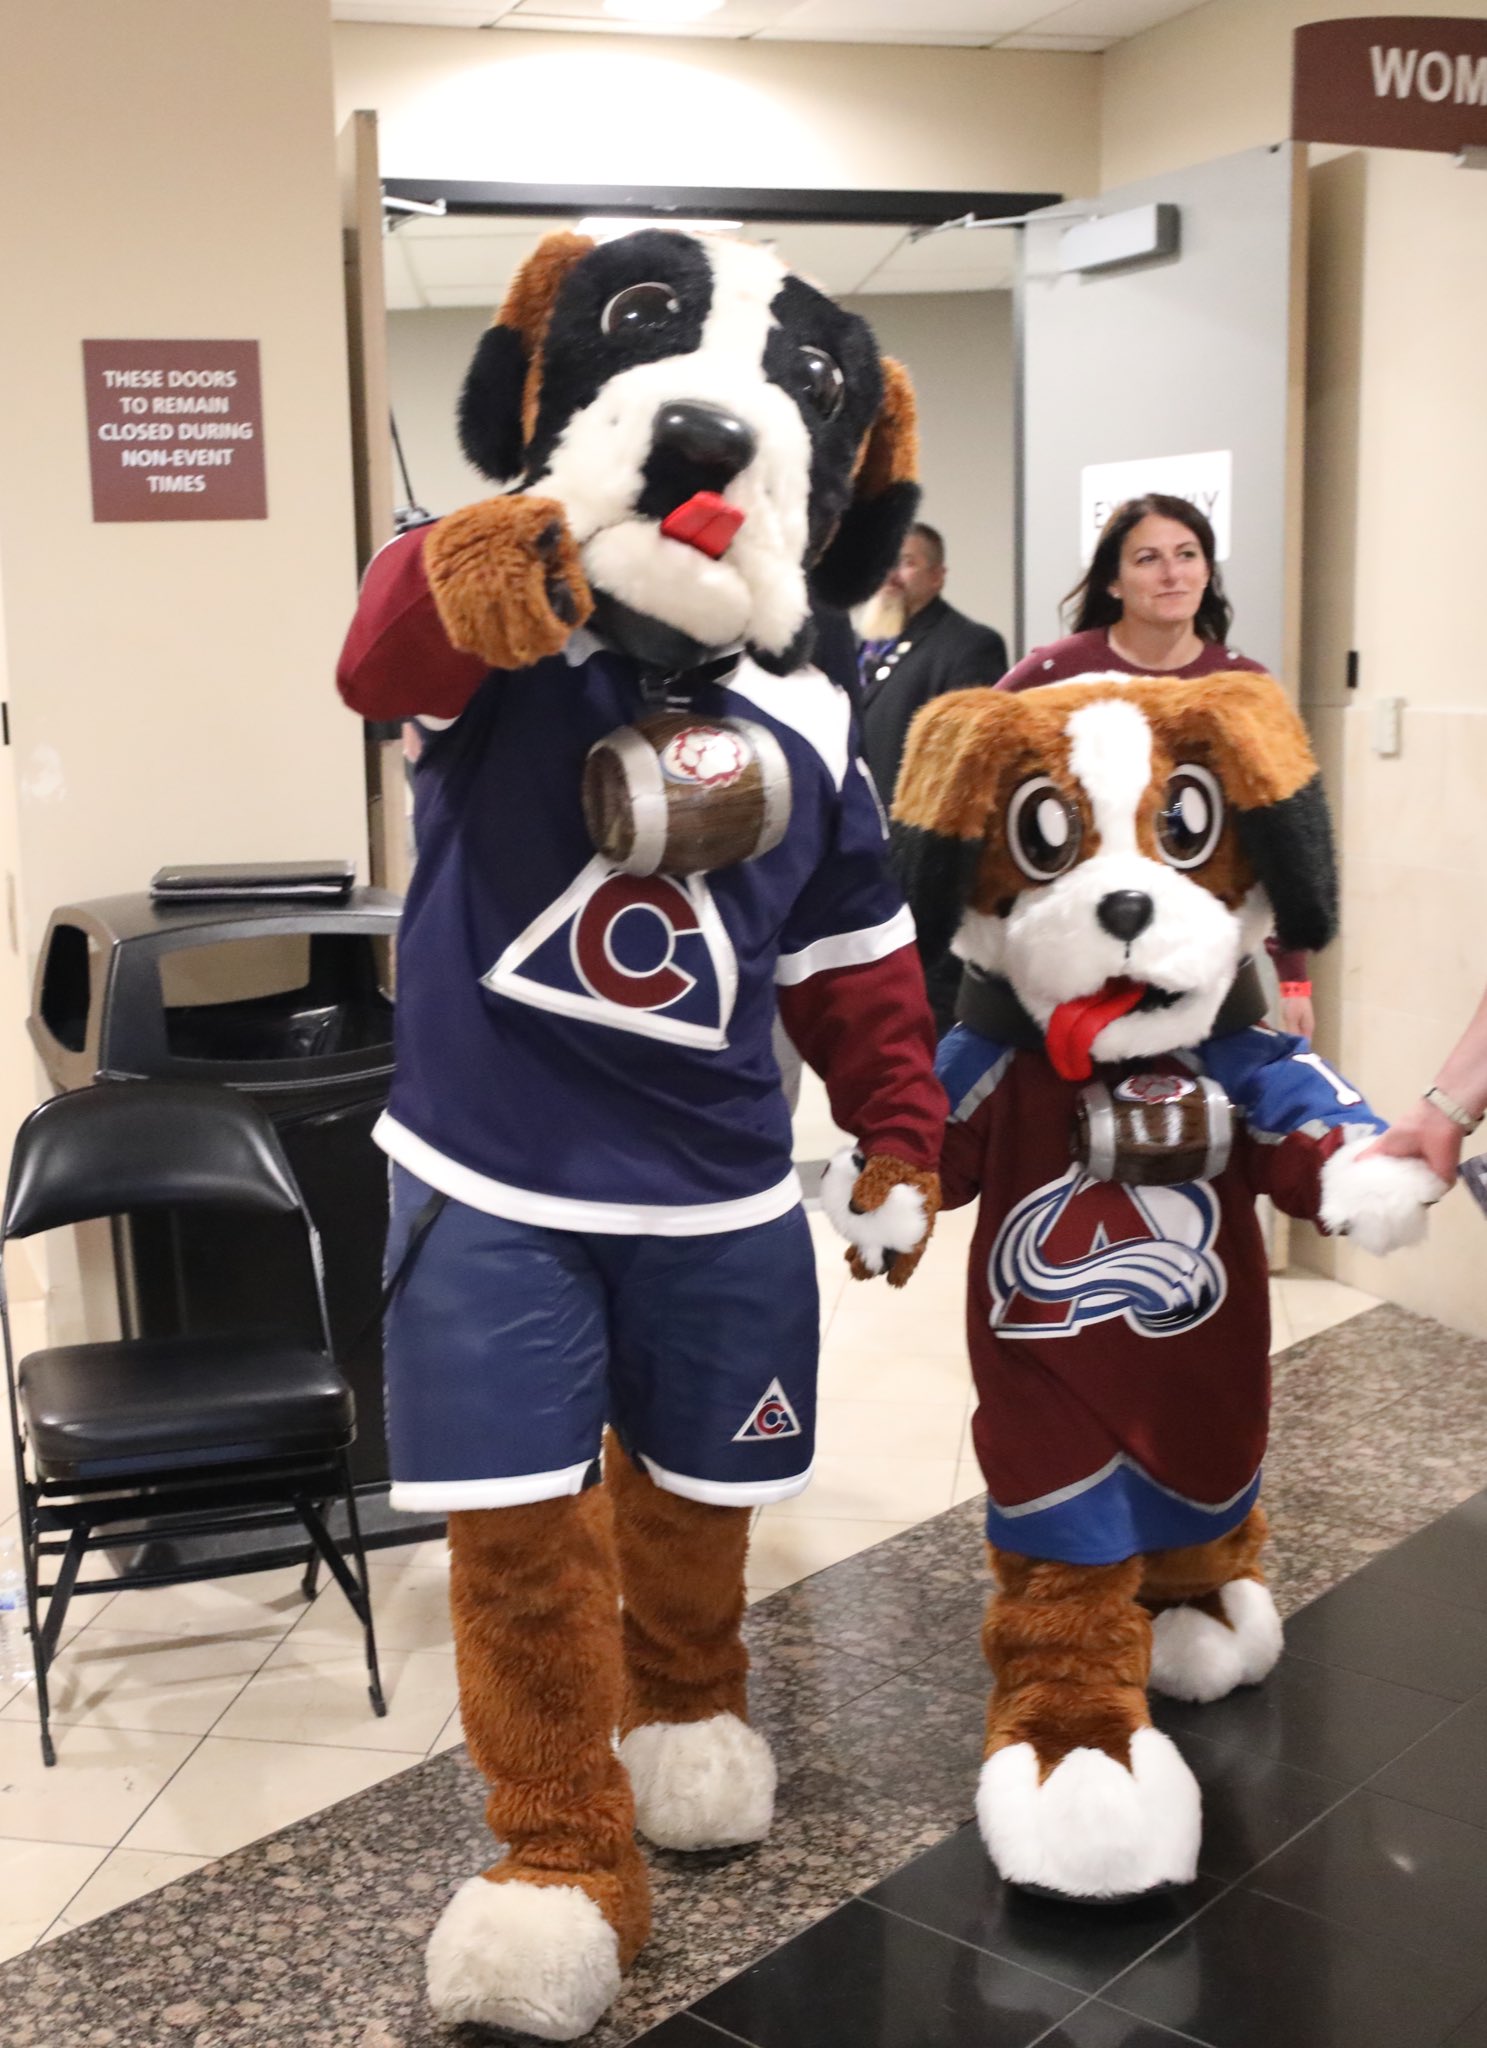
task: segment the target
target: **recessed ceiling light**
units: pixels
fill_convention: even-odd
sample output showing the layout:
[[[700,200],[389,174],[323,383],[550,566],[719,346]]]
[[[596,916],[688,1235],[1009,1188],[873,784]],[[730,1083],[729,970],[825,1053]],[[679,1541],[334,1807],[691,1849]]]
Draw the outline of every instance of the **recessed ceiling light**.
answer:
[[[742,228],[742,222],[723,220],[693,220],[674,218],[666,214],[641,217],[594,216],[580,219],[576,232],[602,242],[645,229],[664,228],[686,233],[737,232]]]
[[[725,0],[604,0],[604,10],[613,16],[630,21],[673,24],[696,21],[720,10]]]

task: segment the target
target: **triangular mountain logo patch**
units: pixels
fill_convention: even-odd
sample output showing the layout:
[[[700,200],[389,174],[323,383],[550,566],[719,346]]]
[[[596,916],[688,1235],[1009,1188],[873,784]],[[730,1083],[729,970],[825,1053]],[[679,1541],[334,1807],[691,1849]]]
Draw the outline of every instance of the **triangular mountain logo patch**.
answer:
[[[770,1441],[803,1435],[802,1430],[795,1412],[777,1377],[772,1382],[734,1438],[733,1442]]]

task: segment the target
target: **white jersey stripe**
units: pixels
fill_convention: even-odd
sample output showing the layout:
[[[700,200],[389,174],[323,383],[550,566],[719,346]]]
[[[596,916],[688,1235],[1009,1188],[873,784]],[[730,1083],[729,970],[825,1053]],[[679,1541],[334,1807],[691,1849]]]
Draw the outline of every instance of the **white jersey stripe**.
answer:
[[[781,986],[795,986],[822,972],[873,962],[914,943],[916,929],[908,908],[901,908],[891,919],[874,927],[825,937],[794,953],[780,956],[775,969],[775,982]]]

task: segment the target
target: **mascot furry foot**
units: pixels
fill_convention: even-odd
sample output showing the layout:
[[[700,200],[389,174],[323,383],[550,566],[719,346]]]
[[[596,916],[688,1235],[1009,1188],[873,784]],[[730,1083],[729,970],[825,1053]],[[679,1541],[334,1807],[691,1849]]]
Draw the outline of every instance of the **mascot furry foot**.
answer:
[[[1278,1660],[1283,1647],[1282,1625],[1258,1562],[1269,1531],[1265,1512],[1256,1506],[1237,1528],[1208,1545],[1151,1554],[1146,1560],[1140,1598],[1153,1616],[1150,1688],[1169,1696],[1200,1703],[1221,1699],[1238,1687],[1262,1682]]]
[[[1199,1791],[1182,1758],[1149,1723],[1146,1689],[1204,1702],[1264,1679],[1282,1653],[1282,1626],[1258,1565],[1266,1523],[1256,1504],[1269,1414],[1267,1279],[1255,1194],[1379,1253],[1420,1240],[1442,1185],[1419,1161],[1367,1153],[1381,1126],[1359,1092],[1302,1041],[1270,1029],[1251,957],[1273,928],[1282,946],[1313,951],[1333,936],[1337,896],[1326,801],[1302,723],[1273,679],[1237,672],[1195,680],[1097,676],[1016,694],[973,689],[936,698],[913,722],[898,788],[894,834],[921,944],[930,960],[952,947],[967,964],[957,1016],[936,1061],[952,1107],[940,1166],[946,1206],[980,1202],[970,1261],[971,1360],[979,1398],[973,1429],[988,1492],[987,1532],[998,1582],[984,1636],[995,1683],[977,1811],[991,1857],[1008,1880],[1078,1898],[1108,1899],[1192,1878],[1199,1846]]]
[[[624,1961],[616,1931],[587,1890],[571,1883],[538,1884],[505,1875],[501,1867],[466,1882],[449,1902],[430,1939],[426,1960],[428,1995],[435,2013],[450,2024],[471,2023],[554,2041],[575,2040],[592,2029],[619,1991]]]
[[[996,1552],[991,1557],[996,1584],[983,1629],[983,1647],[995,1680],[976,1807],[981,1836],[1001,1876],[1019,1887],[1090,1899],[1116,1900],[1192,1880],[1201,1829],[1197,1783],[1169,1739],[1151,1726],[1145,1691],[1150,1655],[1151,1621],[1136,1599],[1143,1573],[1140,1559],[1109,1567],[1077,1567]]]
[[[606,1447],[606,1485],[611,1497],[624,1600],[623,1627],[625,1685],[619,1756],[630,1777],[639,1831],[658,1847],[686,1851],[742,1846],[765,1838],[772,1821],[777,1769],[766,1741],[747,1724],[747,1654],[740,1632],[745,1603],[744,1574],[750,1512],[689,1500],[656,1486],[611,1435]]]

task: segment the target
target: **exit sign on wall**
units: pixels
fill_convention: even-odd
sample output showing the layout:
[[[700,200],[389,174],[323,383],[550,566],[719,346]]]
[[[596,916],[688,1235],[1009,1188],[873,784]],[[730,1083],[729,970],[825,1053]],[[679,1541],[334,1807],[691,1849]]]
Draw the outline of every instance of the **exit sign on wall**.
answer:
[[[1445,17],[1407,16],[1357,18],[1310,23],[1294,31],[1292,139],[1304,141],[1454,153],[1469,147],[1487,147],[1487,21]]]

